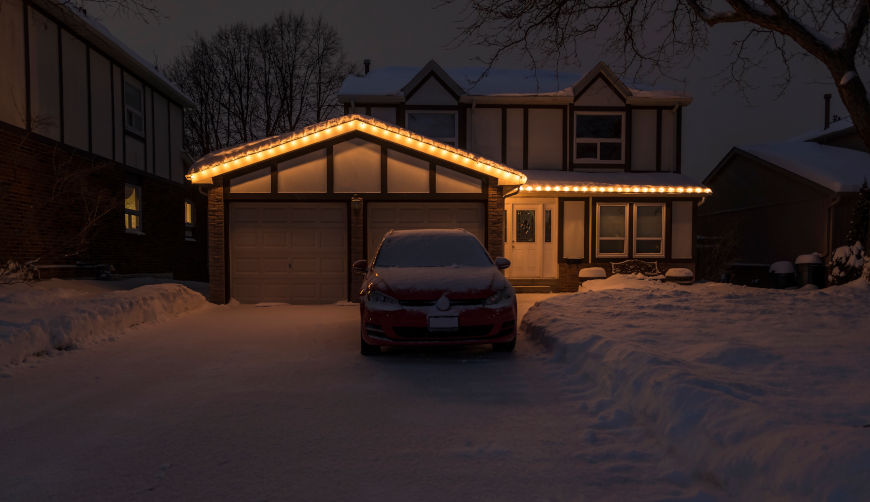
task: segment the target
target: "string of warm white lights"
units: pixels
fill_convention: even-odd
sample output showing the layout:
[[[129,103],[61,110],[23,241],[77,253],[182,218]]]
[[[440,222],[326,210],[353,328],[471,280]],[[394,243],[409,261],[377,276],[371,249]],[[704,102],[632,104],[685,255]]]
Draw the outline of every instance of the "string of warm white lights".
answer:
[[[204,158],[201,165],[195,165],[193,172],[187,175],[188,179],[195,183],[210,183],[213,177],[301,148],[322,140],[357,130],[392,140],[414,150],[449,161],[497,178],[501,184],[512,185],[521,185],[527,181],[526,175],[490,160],[416,134],[404,129],[367,117],[353,114],[310,126],[299,132],[262,143],[257,143],[248,150],[242,150],[236,154],[212,154],[218,160],[209,162],[209,156]]]
[[[520,187],[521,191],[589,192],[606,193],[638,193],[661,194],[711,194],[712,190],[708,188],[696,186],[656,186],[648,185],[644,186],[630,185],[608,185],[604,186],[592,185],[541,185],[525,185]]]

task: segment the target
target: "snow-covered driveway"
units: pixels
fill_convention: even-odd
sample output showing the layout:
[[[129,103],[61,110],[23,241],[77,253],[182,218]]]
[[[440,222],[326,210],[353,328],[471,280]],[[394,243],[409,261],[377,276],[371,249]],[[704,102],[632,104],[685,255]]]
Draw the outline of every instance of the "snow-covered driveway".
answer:
[[[370,359],[359,356],[356,306],[293,307],[284,305],[268,307],[238,306],[209,308],[161,324],[138,327],[117,340],[0,371],[0,497],[4,500],[542,500],[660,499],[718,492],[693,481],[669,460],[646,426],[618,413],[603,421],[611,404],[593,384],[562,386],[566,367],[522,335],[515,355],[497,354],[484,347],[478,350],[394,353]]]

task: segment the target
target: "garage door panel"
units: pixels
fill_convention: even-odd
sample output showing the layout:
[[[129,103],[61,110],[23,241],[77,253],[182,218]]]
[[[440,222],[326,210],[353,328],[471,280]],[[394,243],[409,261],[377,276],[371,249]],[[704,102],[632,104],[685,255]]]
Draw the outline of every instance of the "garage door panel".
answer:
[[[484,204],[480,202],[371,202],[367,208],[367,251],[370,258],[374,254],[384,234],[391,229],[444,228],[463,228],[476,235],[481,241],[485,242]]]
[[[346,203],[284,203],[264,202],[237,203],[230,204],[230,294],[240,302],[249,303],[269,301],[295,303],[330,303],[347,298],[347,273],[348,275]]]

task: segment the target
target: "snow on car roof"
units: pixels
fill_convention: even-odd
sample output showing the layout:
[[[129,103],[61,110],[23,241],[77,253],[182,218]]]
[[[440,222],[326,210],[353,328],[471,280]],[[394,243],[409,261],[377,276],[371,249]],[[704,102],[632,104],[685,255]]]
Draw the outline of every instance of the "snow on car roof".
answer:
[[[737,149],[766,161],[836,192],[857,192],[864,180],[870,180],[870,154],[856,150],[820,144],[807,141],[790,141],[786,142],[742,146]]]

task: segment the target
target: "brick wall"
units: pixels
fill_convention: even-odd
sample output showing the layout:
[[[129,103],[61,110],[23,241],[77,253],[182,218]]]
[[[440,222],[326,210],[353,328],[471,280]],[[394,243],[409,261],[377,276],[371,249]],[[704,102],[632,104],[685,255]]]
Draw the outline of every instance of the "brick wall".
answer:
[[[487,220],[488,224],[487,237],[487,245],[489,253],[493,258],[497,257],[504,256],[504,213],[505,207],[503,193],[504,187],[498,186],[494,180],[488,187],[487,196]]]
[[[0,204],[0,261],[12,260],[23,261],[39,259],[39,265],[110,264],[118,274],[148,273],[170,273],[178,279],[207,280],[205,223],[206,219],[206,200],[192,185],[182,185],[132,169],[0,122]],[[137,182],[142,188],[142,235],[127,233],[124,228],[123,205],[125,180]],[[194,241],[186,241],[183,215],[185,199],[193,201],[197,214]],[[95,221],[91,230],[83,233],[89,221]],[[104,215],[97,218],[89,217],[95,213]]]
[[[221,185],[216,184],[208,187],[208,249],[209,285],[209,301],[216,303],[223,303],[227,301],[226,292],[225,233],[224,189]]]

